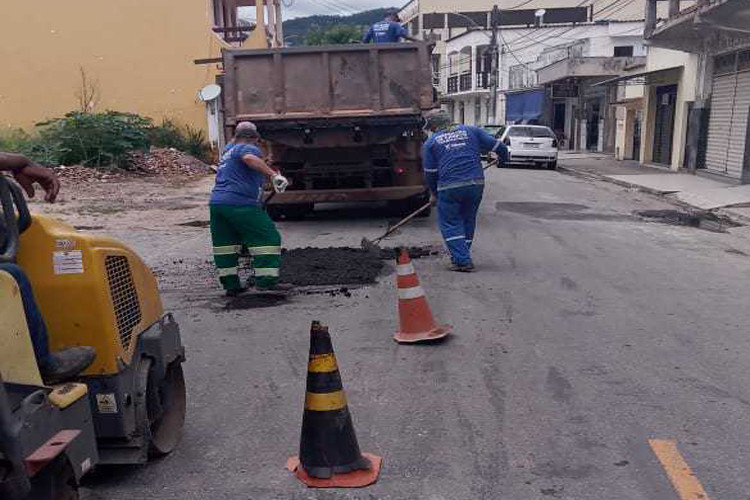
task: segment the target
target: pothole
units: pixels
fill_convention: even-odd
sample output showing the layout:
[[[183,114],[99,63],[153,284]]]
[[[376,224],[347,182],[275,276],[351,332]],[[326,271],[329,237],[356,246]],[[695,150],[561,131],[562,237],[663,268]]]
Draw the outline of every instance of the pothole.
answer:
[[[288,297],[284,295],[274,294],[247,294],[229,299],[223,309],[229,311],[254,309],[275,307],[288,302]]]
[[[691,227],[717,233],[726,233],[728,229],[736,227],[741,227],[742,225],[710,212],[699,212],[691,213],[670,209],[665,209],[661,210],[653,210],[637,211],[633,214],[647,220],[671,225]]]
[[[282,264],[280,272],[280,281],[300,287],[313,287],[300,291],[300,295],[319,295],[324,294],[348,297],[350,292],[348,287],[356,287],[375,283],[384,270],[386,261],[394,261],[399,249],[387,247],[374,252],[352,247],[330,247],[328,248],[302,248],[285,250],[282,255]],[[178,259],[154,269],[163,289],[176,290],[185,290],[220,287],[216,269],[211,260],[204,259]],[[408,247],[411,258],[416,259],[439,255],[441,251],[437,246]],[[239,265],[240,280],[244,283],[252,274],[252,267],[250,259],[247,255],[241,255]]]

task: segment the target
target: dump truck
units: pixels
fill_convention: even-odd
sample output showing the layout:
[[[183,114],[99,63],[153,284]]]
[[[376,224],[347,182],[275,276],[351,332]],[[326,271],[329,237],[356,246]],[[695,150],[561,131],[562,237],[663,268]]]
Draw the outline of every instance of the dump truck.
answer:
[[[266,152],[276,168],[292,182],[286,193],[274,195],[267,205],[273,218],[301,218],[320,203],[386,202],[397,211],[407,213],[424,204],[429,196],[423,179],[421,153],[423,113],[437,106],[430,66],[431,44],[421,43],[359,44],[312,47],[296,47],[261,50],[224,49],[223,54],[223,73],[219,78],[222,88],[221,110],[225,135],[230,138],[237,123],[248,120],[256,124],[265,143]]]

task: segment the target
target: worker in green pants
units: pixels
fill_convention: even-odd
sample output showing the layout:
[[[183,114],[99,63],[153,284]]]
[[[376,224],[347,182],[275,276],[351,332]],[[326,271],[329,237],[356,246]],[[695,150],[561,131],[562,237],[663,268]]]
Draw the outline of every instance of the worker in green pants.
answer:
[[[289,184],[288,180],[267,165],[258,144],[259,136],[256,126],[250,122],[242,122],[237,125],[233,139],[225,148],[210,201],[210,217],[214,259],[219,273],[220,280],[228,296],[234,297],[248,290],[241,282],[238,275],[238,254],[242,245],[246,246],[252,257],[256,289],[260,291],[288,291],[292,286],[278,283],[281,260],[281,236],[265,210],[262,198],[266,181],[270,180],[275,192],[283,192]]]

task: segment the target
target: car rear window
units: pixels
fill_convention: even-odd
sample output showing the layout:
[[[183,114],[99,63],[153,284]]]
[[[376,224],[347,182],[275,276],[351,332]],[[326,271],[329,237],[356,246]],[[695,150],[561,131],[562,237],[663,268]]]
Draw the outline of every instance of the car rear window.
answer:
[[[508,136],[513,137],[523,137],[546,138],[554,138],[555,136],[553,132],[549,128],[543,127],[535,127],[513,126],[508,130]]]

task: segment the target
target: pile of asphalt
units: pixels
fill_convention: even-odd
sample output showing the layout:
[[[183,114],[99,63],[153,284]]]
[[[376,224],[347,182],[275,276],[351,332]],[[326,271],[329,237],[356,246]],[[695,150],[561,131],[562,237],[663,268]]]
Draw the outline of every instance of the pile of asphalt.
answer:
[[[353,285],[373,284],[383,268],[384,262],[379,256],[361,249],[343,247],[339,248],[333,248],[302,248],[287,250],[282,254],[281,281],[299,286],[326,286],[346,284]]]
[[[359,248],[343,247],[313,248],[308,247],[286,250],[282,253],[281,281],[299,286],[363,285],[374,283],[383,270],[385,260],[394,260],[399,252],[399,248],[381,248],[379,252],[367,251]],[[439,251],[431,247],[407,247],[412,259],[437,255]]]

